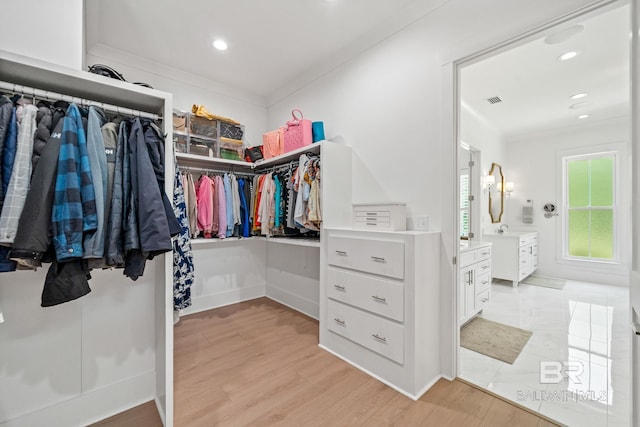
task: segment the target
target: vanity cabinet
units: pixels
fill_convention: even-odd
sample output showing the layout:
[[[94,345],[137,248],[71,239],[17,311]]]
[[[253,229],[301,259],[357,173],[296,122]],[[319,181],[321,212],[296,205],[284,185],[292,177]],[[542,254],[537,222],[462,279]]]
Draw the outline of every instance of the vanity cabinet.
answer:
[[[474,242],[460,248],[460,266],[458,300],[458,309],[460,325],[464,324],[480,312],[491,298],[492,262],[491,256],[492,248],[492,244],[487,242]]]
[[[482,239],[493,243],[493,277],[506,280],[511,281],[514,287],[521,281],[530,275],[537,269],[538,263],[538,232],[514,232],[508,231],[502,234],[485,234]]]
[[[435,232],[409,231],[374,231],[349,228],[325,228],[326,239],[321,252],[321,283],[320,346],[370,375],[413,399],[417,399],[440,377],[439,352],[440,295],[439,290],[440,234]]]

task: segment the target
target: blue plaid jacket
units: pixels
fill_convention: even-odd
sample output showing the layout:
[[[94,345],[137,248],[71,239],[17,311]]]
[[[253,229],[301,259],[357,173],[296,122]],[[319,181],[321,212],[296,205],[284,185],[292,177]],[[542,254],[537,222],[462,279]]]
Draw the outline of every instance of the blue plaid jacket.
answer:
[[[76,105],[71,104],[64,119],[62,138],[58,162],[52,218],[53,241],[57,260],[61,262],[83,257],[83,233],[95,231],[97,227],[97,216],[95,196],[90,167],[86,141],[86,137],[80,113]]]

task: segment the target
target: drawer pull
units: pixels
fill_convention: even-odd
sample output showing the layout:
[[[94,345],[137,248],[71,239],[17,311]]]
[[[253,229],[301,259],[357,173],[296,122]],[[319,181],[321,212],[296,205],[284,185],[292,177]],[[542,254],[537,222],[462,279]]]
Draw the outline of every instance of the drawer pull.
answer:
[[[378,334],[372,334],[372,338],[373,337],[378,340],[382,342],[387,342],[386,337],[379,336]]]
[[[346,256],[347,254],[347,252],[345,251],[338,250],[334,251],[337,252],[335,253],[341,256]]]
[[[375,212],[368,212],[367,211],[366,216],[377,216],[377,213]]]
[[[372,295],[372,298],[377,301],[379,302],[383,302],[386,303],[386,298],[377,296],[376,295]]]
[[[338,318],[334,318],[334,321],[340,325],[343,326],[347,325],[345,324],[347,323],[343,320]]]
[[[334,288],[341,291],[345,291],[346,289],[346,287],[342,285],[336,284],[334,284]]]
[[[481,255],[487,255],[490,253],[488,252],[481,252]]]
[[[485,280],[483,281],[482,282],[483,286],[484,285],[488,284],[488,282],[489,281]]]
[[[376,226],[377,224],[378,223],[367,222],[366,225],[371,226]]]
[[[488,301],[490,299],[486,298],[483,298],[481,301],[484,303]]]
[[[375,217],[367,217],[366,220],[369,221],[375,221],[378,219]]]
[[[385,258],[383,257],[371,256],[371,259],[376,262],[385,262]]]
[[[485,265],[486,266],[482,266],[483,271],[484,270],[488,268],[489,268],[489,267]]]

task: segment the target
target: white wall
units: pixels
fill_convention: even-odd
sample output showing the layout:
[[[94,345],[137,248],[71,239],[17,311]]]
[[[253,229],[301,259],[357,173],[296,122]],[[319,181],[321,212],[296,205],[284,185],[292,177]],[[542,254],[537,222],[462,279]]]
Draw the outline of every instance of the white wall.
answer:
[[[353,193],[355,202],[378,200],[397,200],[408,202],[408,216],[429,215],[430,229],[442,231],[441,265],[442,305],[453,307],[452,287],[455,277],[452,262],[456,244],[456,190],[455,145],[451,126],[455,106],[451,63],[527,31],[592,2],[588,0],[542,1],[518,0],[451,0],[347,62],[323,67],[329,71],[303,86],[292,87],[279,93],[292,93],[269,104],[267,128],[275,128],[286,121],[293,107],[301,108],[307,118],[324,121],[326,137],[353,146]],[[455,318],[441,318],[442,373],[450,377],[456,375],[453,363]]]
[[[133,282],[123,277],[121,271],[93,271],[89,294],[74,301],[48,308],[40,308],[40,298],[47,267],[36,272],[26,271],[2,273],[0,291],[5,321],[0,327],[0,425],[64,425],[62,419],[49,420],[50,416],[71,416],[65,420],[74,424],[87,423],[139,403],[153,399],[155,392],[155,349],[156,345],[154,311],[155,291],[163,292],[164,276],[157,274],[156,263],[162,263],[162,256],[147,263],[144,276]],[[97,411],[78,411],[92,396],[129,381],[136,386],[136,392],[129,394],[123,403],[117,393],[105,397]],[[74,410],[51,412],[56,405]]]
[[[262,145],[262,135],[267,129],[266,122],[267,112],[264,99],[234,88],[181,71],[177,69],[148,61],[121,51],[99,45],[91,48],[86,55],[86,63],[90,65],[98,63],[107,65],[119,71],[129,82],[145,82],[159,90],[172,93],[174,108],[180,110],[190,110],[193,104],[204,105],[207,110],[215,114],[232,118],[245,125],[245,142],[247,146]]]
[[[266,273],[265,258],[267,241],[261,240],[240,240],[218,241],[213,239],[209,242],[193,245],[195,276],[195,282],[191,289],[192,301],[192,306],[184,310],[185,315],[263,296],[265,295],[265,277]]]
[[[510,180],[514,181],[516,188],[510,199],[506,199],[509,208],[506,222],[512,227],[536,229],[539,233],[538,246],[538,270],[536,274],[620,285],[627,285],[631,250],[629,209],[630,181],[628,160],[629,156],[628,150],[630,122],[628,118],[620,118],[601,122],[586,123],[570,128],[527,135],[514,139],[507,144],[507,152]],[[542,206],[549,202],[555,203],[558,207],[562,206],[562,183],[561,156],[610,150],[621,149],[620,160],[621,212],[621,248],[622,264],[614,266],[600,264],[584,265],[569,264],[561,259],[561,249],[558,243],[562,233],[562,215],[547,219],[543,215]],[[525,224],[521,222],[521,207],[526,199],[532,199],[534,204],[534,224]]]
[[[21,0],[19,1],[3,1],[1,5],[3,19],[0,28],[0,49],[25,56],[33,57],[49,62],[75,69],[81,69],[83,52],[83,18],[83,0],[57,0],[53,1],[31,0]]]

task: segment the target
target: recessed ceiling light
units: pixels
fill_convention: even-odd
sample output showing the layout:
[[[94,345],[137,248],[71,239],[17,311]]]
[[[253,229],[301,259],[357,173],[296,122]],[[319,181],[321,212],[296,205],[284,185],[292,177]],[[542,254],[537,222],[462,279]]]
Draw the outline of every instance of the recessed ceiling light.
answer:
[[[563,61],[568,60],[574,58],[578,55],[578,52],[576,51],[570,51],[563,54],[558,57],[558,60]]]
[[[577,116],[578,119],[585,119],[589,117],[589,114],[585,114]]]
[[[224,40],[220,39],[216,39],[213,43],[214,48],[215,48],[222,51],[227,50],[228,46],[226,42]]]
[[[588,101],[583,101],[570,105],[569,108],[572,109],[577,109],[586,107],[592,104]]]
[[[577,93],[575,94],[570,96],[570,99],[578,99],[583,98],[589,95],[587,94],[589,93]]]

